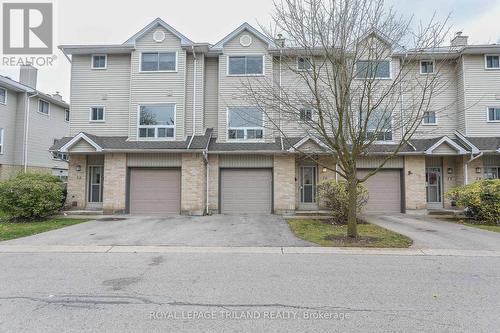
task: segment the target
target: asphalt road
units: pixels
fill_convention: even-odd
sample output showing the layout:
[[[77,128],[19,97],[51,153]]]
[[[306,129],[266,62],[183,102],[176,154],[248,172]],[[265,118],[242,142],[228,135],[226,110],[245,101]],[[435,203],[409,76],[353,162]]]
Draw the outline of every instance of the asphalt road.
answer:
[[[0,332],[289,332],[495,332],[500,326],[500,257],[310,254],[158,253],[0,253]]]

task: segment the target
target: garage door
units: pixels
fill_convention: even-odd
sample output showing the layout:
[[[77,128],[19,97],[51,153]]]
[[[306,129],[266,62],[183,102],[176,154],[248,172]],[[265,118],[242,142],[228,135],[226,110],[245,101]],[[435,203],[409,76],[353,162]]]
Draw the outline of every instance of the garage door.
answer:
[[[221,188],[221,213],[246,213],[267,214],[272,212],[272,171],[267,169],[221,169],[220,190]]]
[[[130,214],[153,215],[180,214],[180,198],[181,176],[180,170],[166,169],[139,169],[135,168],[131,169],[130,180]]]
[[[367,180],[364,185],[369,192],[369,200],[366,207],[365,212],[370,213],[397,213],[401,212],[401,187],[400,170],[380,170],[379,172]],[[358,170],[358,176],[363,176],[369,172],[364,170]]]

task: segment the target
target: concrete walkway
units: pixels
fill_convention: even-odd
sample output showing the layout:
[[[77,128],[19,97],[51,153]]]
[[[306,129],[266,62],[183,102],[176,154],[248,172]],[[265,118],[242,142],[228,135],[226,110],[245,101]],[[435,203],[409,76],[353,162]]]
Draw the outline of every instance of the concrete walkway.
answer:
[[[367,221],[411,238],[414,242],[411,248],[424,249],[445,249],[489,251],[500,251],[500,233],[493,232],[450,222],[443,221],[426,215],[393,214],[389,215],[374,215],[365,217]]]

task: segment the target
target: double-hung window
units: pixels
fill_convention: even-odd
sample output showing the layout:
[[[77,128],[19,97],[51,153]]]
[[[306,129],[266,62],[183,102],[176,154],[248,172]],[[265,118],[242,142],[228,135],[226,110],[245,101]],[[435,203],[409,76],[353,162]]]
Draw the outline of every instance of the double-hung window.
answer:
[[[363,127],[366,123],[366,136],[368,140],[383,141],[393,141],[392,132],[392,116],[391,112],[383,109],[376,109],[371,112],[369,116],[363,111],[361,115],[361,121],[360,123]]]
[[[92,107],[90,111],[90,121],[95,122],[104,122],[105,120],[105,109],[106,108],[98,106],[100,107]]]
[[[312,110],[310,109],[300,109],[299,116],[300,120],[303,121],[311,121],[312,119]]]
[[[434,74],[434,61],[430,60],[424,60],[420,62],[420,74]]]
[[[362,79],[389,79],[391,76],[391,64],[390,60],[359,60],[356,65],[356,77]]]
[[[486,69],[500,69],[500,55],[486,55],[485,58],[486,65]]]
[[[310,58],[304,57],[299,57],[297,60],[297,69],[300,71],[306,71],[311,70],[312,66],[312,64]]]
[[[488,113],[487,117],[488,122],[500,122],[500,107],[489,107],[488,109]]]
[[[0,87],[0,104],[1,104],[5,105],[7,101],[7,93],[6,89]]]
[[[177,52],[146,52],[141,54],[141,72],[175,72],[177,69]]]
[[[0,129],[0,154],[3,154],[4,152],[4,131],[1,127]]]
[[[48,102],[44,100],[40,99],[38,105],[38,112],[43,113],[41,114],[49,115],[50,111],[50,106],[49,102]]]
[[[90,68],[95,69],[102,70],[107,68],[107,55],[103,54],[98,54],[100,55],[92,55],[92,67]]]
[[[228,75],[263,75],[264,63],[263,65],[264,57],[261,55],[254,56],[228,56]]]
[[[228,140],[257,140],[263,138],[263,110],[257,107],[233,107],[228,109]]]
[[[139,108],[139,121],[138,134],[139,138],[160,139],[175,138],[175,128],[176,106],[175,104],[155,104],[153,105],[141,105]]]
[[[433,125],[437,124],[437,122],[436,113],[433,111],[426,111],[428,112],[424,112],[423,119],[423,124],[426,125]]]

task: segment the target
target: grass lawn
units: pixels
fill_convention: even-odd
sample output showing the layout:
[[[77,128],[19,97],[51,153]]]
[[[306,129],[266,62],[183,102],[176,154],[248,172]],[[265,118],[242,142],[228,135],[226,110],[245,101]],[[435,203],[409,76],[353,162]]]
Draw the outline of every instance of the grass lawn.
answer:
[[[16,238],[24,237],[52,230],[57,229],[87,221],[89,220],[84,219],[56,218],[49,218],[45,220],[41,221],[33,222],[17,222],[13,223],[4,221],[1,221],[2,213],[0,212],[0,241],[8,240]]]
[[[468,226],[494,232],[500,232],[500,225],[486,225],[471,223],[467,222],[467,219],[457,218],[444,218],[446,217],[440,218],[438,217],[439,220],[442,220],[447,222],[451,222]]]
[[[326,223],[326,220],[300,219],[289,219],[288,224],[295,235],[301,239],[312,242],[325,247],[363,247],[386,248],[408,248],[412,243],[411,239],[402,235],[372,224],[358,224],[358,228],[359,238],[354,240],[346,237],[347,231],[347,225],[335,225]]]

